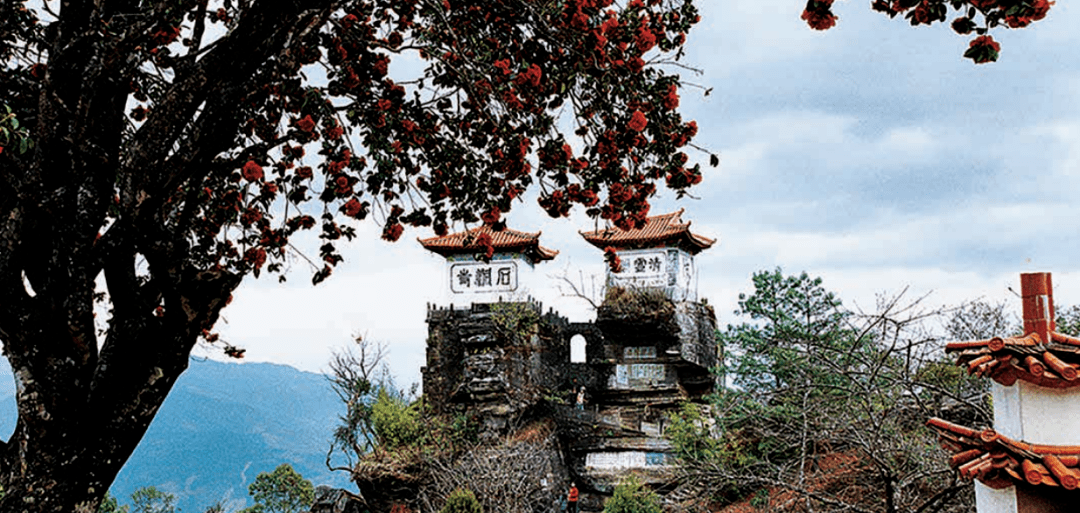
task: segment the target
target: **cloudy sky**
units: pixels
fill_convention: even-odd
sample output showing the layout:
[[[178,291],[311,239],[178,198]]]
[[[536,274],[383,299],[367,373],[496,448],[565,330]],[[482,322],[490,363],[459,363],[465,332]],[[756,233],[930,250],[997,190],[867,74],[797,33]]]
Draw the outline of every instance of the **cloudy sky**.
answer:
[[[1022,31],[996,30],[1003,51],[998,63],[976,66],[961,56],[969,40],[940,25],[914,28],[870,10],[868,1],[837,1],[838,27],[823,33],[810,30],[799,18],[804,3],[799,0],[700,0],[703,20],[691,35],[686,62],[704,71],[699,77],[683,72],[683,79],[713,90],[707,98],[695,87],[683,91],[682,109],[701,126],[697,142],[720,154],[721,166],[709,168],[693,199],[677,200],[665,193],[653,205],[654,214],[683,208],[695,231],[721,241],[698,258],[701,295],[717,306],[720,325],[738,321],[732,314],[739,292],[749,291],[752,272],[777,268],[820,276],[848,304],[872,309],[875,295],[909,289],[936,304],[954,304],[969,298],[1008,299],[1020,272],[1052,271],[1059,305],[1080,304],[1080,202],[1072,201],[1080,188],[1080,11],[1074,2],[1058,2],[1046,19]],[[306,270],[295,273],[285,286],[266,279],[245,282],[219,327],[228,342],[248,348],[246,360],[286,363],[310,371],[324,371],[332,349],[347,347],[354,333],[389,344],[391,369],[404,386],[418,380],[424,356],[426,303],[439,300],[443,261],[416,245],[414,231],[394,245],[379,240],[376,228],[369,223],[346,252],[348,260],[322,285],[311,287]],[[545,275],[602,273],[601,254],[578,237],[577,230],[592,227],[586,218],[550,220],[531,201],[512,212],[511,227],[543,232],[542,243],[562,253],[537,271]],[[590,314],[580,300],[561,297],[553,278],[530,292],[574,320],[587,320]],[[706,153],[691,156],[706,163]]]

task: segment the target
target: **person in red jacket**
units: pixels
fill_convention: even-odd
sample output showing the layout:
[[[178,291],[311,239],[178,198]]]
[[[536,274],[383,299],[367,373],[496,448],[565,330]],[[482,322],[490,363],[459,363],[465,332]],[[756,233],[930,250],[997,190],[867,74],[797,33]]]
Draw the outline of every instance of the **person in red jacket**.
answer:
[[[578,504],[579,494],[578,490],[572,481],[569,491],[567,499],[568,506],[567,507],[567,513],[578,513]]]

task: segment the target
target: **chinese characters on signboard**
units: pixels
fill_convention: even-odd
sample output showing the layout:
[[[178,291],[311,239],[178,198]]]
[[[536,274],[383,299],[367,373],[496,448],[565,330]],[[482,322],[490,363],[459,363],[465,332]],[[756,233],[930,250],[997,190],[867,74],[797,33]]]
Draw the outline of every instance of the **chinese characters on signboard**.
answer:
[[[611,452],[594,452],[586,454],[586,467],[597,468],[638,468],[650,466],[664,466],[668,464],[668,457],[665,453],[655,452],[625,451],[613,451]]]
[[[489,263],[477,262],[454,263],[450,268],[450,274],[451,292],[456,293],[504,292],[511,292],[517,289],[518,281],[517,264],[513,262],[493,262]]]
[[[622,272],[611,275],[616,285],[644,286],[649,287],[667,287],[675,285],[676,276],[678,265],[678,256],[676,251],[665,249],[654,249],[656,250],[632,251],[620,252],[623,265]]]
[[[653,248],[638,250],[625,250],[618,253],[622,263],[622,271],[618,273],[608,272],[608,284],[612,286],[633,288],[638,287],[663,288],[669,291],[673,297],[682,300],[696,300],[696,278],[692,255],[678,248]]]
[[[624,387],[632,384],[653,383],[663,382],[665,379],[665,366],[662,364],[617,364],[615,375],[611,378],[614,382],[609,382],[610,385],[617,387]]]
[[[638,347],[624,347],[624,359],[653,359],[657,357],[656,346],[640,346]]]

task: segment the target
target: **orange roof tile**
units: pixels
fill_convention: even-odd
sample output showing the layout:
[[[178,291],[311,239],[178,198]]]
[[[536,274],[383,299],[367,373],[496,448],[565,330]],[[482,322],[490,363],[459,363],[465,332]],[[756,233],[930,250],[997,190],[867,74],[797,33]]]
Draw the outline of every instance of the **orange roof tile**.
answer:
[[[1033,485],[1060,486],[1071,491],[1080,485],[1080,446],[1058,446],[1030,444],[1008,438],[991,429],[975,430],[937,418],[931,418],[926,424],[937,433],[943,448],[953,453],[949,463],[965,479],[978,479],[988,486],[998,489],[1024,482]]]
[[[540,232],[532,233],[521,232],[507,228],[502,231],[494,231],[488,224],[476,228],[443,236],[424,239],[418,238],[419,243],[426,249],[444,256],[471,253],[483,253],[483,248],[476,244],[476,238],[481,234],[486,233],[490,235],[494,249],[498,252],[507,251],[519,251],[525,254],[535,262],[553,259],[560,252],[539,246]]]
[[[612,228],[587,232],[579,232],[586,241],[599,248],[613,247],[619,249],[637,249],[668,246],[680,247],[693,255],[712,246],[717,240],[695,234],[689,231],[691,222],[682,223],[681,216],[683,208],[676,212],[648,217],[643,228],[627,230]]]
[[[1051,341],[1044,343],[1035,332],[1022,337],[996,337],[992,339],[949,343],[945,349],[947,353],[958,353],[957,365],[967,367],[968,373],[988,377],[1006,386],[1011,386],[1018,379],[1048,388],[1068,388],[1080,386],[1080,339],[1051,331]]]

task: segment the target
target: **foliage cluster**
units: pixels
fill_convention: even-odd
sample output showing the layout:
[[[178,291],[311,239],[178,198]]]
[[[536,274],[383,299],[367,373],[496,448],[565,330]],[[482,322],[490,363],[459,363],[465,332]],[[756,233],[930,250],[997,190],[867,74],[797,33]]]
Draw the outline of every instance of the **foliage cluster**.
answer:
[[[975,34],[963,56],[978,64],[997,61],[1001,46],[988,34],[991,29],[999,26],[1014,29],[1028,27],[1031,23],[1044,19],[1054,2],[1050,0],[872,0],[872,9],[893,18],[899,15],[913,26],[930,25],[947,20],[950,7],[959,14],[949,25],[959,35]],[[831,10],[834,0],[808,0],[801,17],[814,30],[826,30],[836,25],[838,17]]]
[[[235,358],[244,353],[213,333],[216,321],[245,276],[275,273],[280,280],[296,264],[309,269],[313,283],[324,281],[344,258],[339,244],[355,237],[360,221],[373,220],[386,241],[399,241],[406,229],[429,229],[442,236],[455,226],[482,223],[502,230],[505,216],[534,188],[540,208],[557,218],[580,206],[588,217],[625,228],[643,225],[652,198],[665,186],[681,196],[702,179],[701,165],[690,158],[698,127],[679,112],[683,47],[699,16],[693,1],[359,0],[289,2],[213,0],[108,2],[0,2],[0,95],[6,105],[0,124],[7,132],[25,130],[35,144],[23,154],[0,142],[0,330],[6,358],[28,378],[19,396],[18,451],[0,441],[0,466],[26,471],[0,474],[0,510],[70,511],[78,504],[97,505],[155,416],[199,340],[220,344]],[[106,301],[107,318],[94,319],[95,301]],[[345,442],[363,446],[363,434]]]
[[[668,315],[673,312],[674,306],[669,292],[663,288],[653,287],[629,287],[611,286],[606,289],[603,301],[600,306],[600,311],[605,315],[617,318],[644,319]]]
[[[0,114],[0,153],[2,153],[5,147],[13,145],[17,147],[20,154],[24,153],[31,148],[33,144],[29,132],[25,126],[21,126],[15,114],[10,107],[5,103],[0,103],[3,107],[3,111]]]
[[[715,435],[711,425],[713,420],[702,412],[702,406],[691,402],[685,402],[678,412],[673,412],[667,416],[663,435],[671,441],[680,457],[691,460],[716,460],[726,457],[731,451],[725,451],[721,444],[720,438]]]
[[[153,486],[139,488],[131,495],[132,503],[132,513],[176,513],[177,511],[175,495],[159,490]]]
[[[428,439],[428,430],[423,421],[421,415],[419,402],[410,403],[405,397],[386,388],[380,388],[377,395],[377,399],[372,408],[372,425],[380,447],[391,450],[407,446],[424,445]]]
[[[389,456],[403,465],[413,464],[421,452],[453,452],[476,443],[479,423],[467,415],[461,414],[437,417],[424,410],[423,398],[413,398],[414,390],[407,393],[397,387],[385,364],[386,348],[382,343],[374,343],[358,336],[352,348],[334,355],[331,361],[331,384],[346,407],[346,413],[340,417],[340,424],[335,428],[327,458],[328,465],[335,470],[354,472],[358,463],[372,456],[383,458]],[[330,461],[336,452],[346,457],[346,466],[333,466]]]
[[[706,481],[719,497],[730,499],[763,489],[780,490],[812,505],[815,511],[870,510],[892,513],[900,511],[942,511],[957,504],[962,493],[970,493],[970,484],[957,482],[947,465],[948,458],[922,424],[931,416],[959,416],[981,423],[988,422],[986,384],[957,371],[943,359],[942,336],[934,323],[948,314],[964,316],[964,310],[925,309],[921,299],[903,303],[902,296],[879,299],[878,311],[868,314],[847,310],[836,296],[823,288],[821,280],[804,274],[786,277],[779,269],[753,275],[754,293],[740,296],[738,315],[749,317],[749,322],[728,326],[717,335],[725,348],[724,371],[730,382],[711,404],[720,437],[715,440],[697,423],[676,421],[669,432],[689,475]],[[833,463],[850,458],[853,462],[839,470]],[[846,471],[858,477],[841,478]]]
[[[471,490],[465,489],[457,489],[450,494],[447,498],[446,503],[439,513],[482,513],[483,510],[475,495]]]
[[[239,513],[299,513],[308,510],[314,501],[314,485],[297,472],[288,463],[283,463],[271,472],[260,472],[249,486],[249,494],[253,497],[255,504]]]
[[[146,486],[138,489],[131,494],[132,505],[121,505],[116,497],[107,492],[98,506],[97,513],[175,513],[179,510],[176,505],[176,495],[160,490],[154,486]]]
[[[616,486],[611,497],[605,502],[603,512],[608,513],[662,513],[662,506],[659,497],[652,491],[646,488],[635,478],[631,477]]]
[[[524,343],[533,332],[540,319],[540,315],[535,305],[528,301],[512,301],[508,302],[500,302],[492,304],[490,308],[490,317],[500,335],[510,339],[517,343]]]

